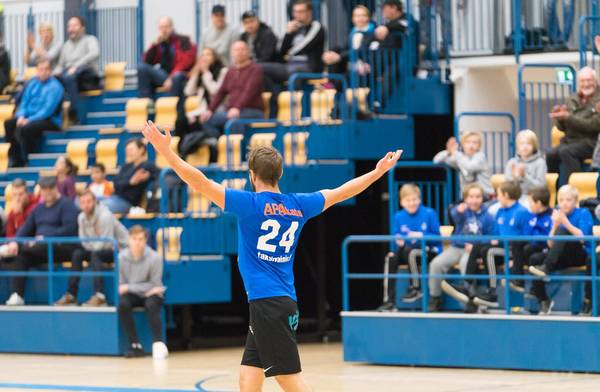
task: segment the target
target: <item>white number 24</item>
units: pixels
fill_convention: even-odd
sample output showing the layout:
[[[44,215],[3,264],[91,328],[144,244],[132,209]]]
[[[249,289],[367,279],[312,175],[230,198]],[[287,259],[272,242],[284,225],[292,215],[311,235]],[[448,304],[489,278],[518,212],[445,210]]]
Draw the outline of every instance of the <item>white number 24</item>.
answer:
[[[261,230],[270,232],[262,235],[258,238],[257,247],[258,250],[267,251],[272,253],[276,251],[277,246],[268,242],[277,237],[281,228],[281,226],[279,222],[273,219],[270,219],[263,222],[261,226]],[[290,250],[294,243],[295,238],[295,234],[299,226],[299,222],[293,220],[288,230],[284,232],[278,245],[285,248],[285,253],[289,253]]]

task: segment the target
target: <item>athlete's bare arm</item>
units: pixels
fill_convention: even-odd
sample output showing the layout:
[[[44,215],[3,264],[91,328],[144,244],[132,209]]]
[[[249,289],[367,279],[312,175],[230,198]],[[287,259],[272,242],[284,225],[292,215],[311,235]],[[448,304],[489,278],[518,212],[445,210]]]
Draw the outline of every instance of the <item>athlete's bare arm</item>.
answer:
[[[186,162],[175,153],[170,147],[171,141],[170,131],[162,132],[150,121],[148,121],[142,131],[144,136],[154,147],[156,151],[163,155],[171,167],[183,181],[187,183],[193,190],[201,194],[221,208],[224,208],[225,198],[225,187],[207,178],[203,173]]]
[[[396,152],[388,152],[377,164],[375,169],[370,172],[349,181],[337,188],[329,190],[330,189],[323,190],[320,192],[324,195],[325,201],[324,210],[336,204],[353,197],[359,194],[380,178],[396,164],[402,153],[402,150],[396,150]]]

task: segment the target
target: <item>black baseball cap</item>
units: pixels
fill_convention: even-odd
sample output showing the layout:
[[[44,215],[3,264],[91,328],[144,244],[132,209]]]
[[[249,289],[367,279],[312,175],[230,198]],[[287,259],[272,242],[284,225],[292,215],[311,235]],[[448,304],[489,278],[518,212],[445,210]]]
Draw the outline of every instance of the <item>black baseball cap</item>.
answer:
[[[256,18],[259,16],[252,10],[248,10],[243,13],[241,19],[242,21],[249,18]]]
[[[216,5],[212,7],[212,9],[211,13],[214,14],[225,14],[225,6],[223,5]]]
[[[400,10],[404,9],[403,8],[403,6],[400,0],[385,0],[382,6],[393,6]]]

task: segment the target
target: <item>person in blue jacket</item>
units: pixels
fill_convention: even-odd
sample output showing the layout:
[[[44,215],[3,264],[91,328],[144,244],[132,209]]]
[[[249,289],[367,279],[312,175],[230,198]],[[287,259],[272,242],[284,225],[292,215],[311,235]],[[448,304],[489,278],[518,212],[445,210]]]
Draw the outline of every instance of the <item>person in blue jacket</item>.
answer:
[[[6,141],[10,143],[9,155],[11,167],[26,166],[28,154],[35,152],[41,136],[44,131],[60,131],[62,122],[62,104],[64,89],[62,85],[52,74],[50,62],[46,60],[38,63],[37,68],[37,75],[26,84],[22,97],[14,117],[4,122]]]
[[[436,211],[421,204],[421,195],[419,187],[413,184],[405,184],[400,189],[399,193],[402,209],[394,215],[393,235],[397,236],[396,243],[397,249],[389,261],[388,273],[396,273],[400,264],[407,264],[412,275],[408,290],[402,298],[403,302],[412,303],[422,297],[419,274],[422,254],[421,242],[417,239],[425,235],[440,235],[440,225],[438,216]],[[378,311],[393,311],[397,308],[395,304],[396,288],[396,279],[390,279],[387,286],[387,294],[383,304],[379,307]],[[440,252],[442,247],[440,242],[430,242],[426,244],[427,260],[430,261]]]

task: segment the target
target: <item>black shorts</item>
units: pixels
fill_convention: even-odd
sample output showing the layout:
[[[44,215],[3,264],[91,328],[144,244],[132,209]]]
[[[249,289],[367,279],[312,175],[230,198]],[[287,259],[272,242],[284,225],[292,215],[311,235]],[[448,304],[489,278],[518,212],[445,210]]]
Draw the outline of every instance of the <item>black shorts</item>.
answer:
[[[299,321],[299,314],[296,302],[286,295],[255,300],[249,303],[249,311],[250,323],[244,352],[241,364],[244,365],[262,368],[266,377],[299,373],[301,368],[296,339],[296,332]]]

